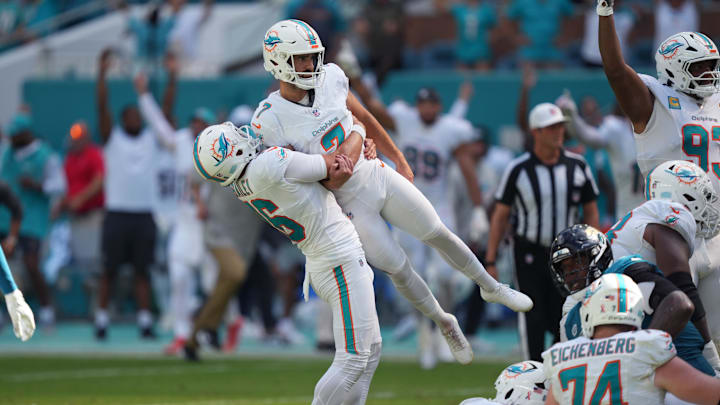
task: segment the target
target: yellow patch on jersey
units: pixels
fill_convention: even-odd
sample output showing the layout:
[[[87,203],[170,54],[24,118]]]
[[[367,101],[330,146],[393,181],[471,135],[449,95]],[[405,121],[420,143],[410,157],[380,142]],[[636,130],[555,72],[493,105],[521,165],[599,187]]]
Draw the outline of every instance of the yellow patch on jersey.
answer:
[[[668,96],[668,104],[670,109],[681,109],[681,107],[679,99],[676,97]]]

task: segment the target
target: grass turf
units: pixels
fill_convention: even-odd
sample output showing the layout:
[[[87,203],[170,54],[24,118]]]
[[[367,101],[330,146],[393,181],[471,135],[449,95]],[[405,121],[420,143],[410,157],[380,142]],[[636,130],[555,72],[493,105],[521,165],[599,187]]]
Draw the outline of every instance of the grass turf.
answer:
[[[191,405],[276,404],[307,404],[311,402],[314,385],[330,364],[330,359],[208,359],[199,364],[189,364],[177,359],[157,358],[82,357],[76,356],[4,356],[0,361],[0,390],[3,404],[62,404],[75,405],[98,404],[136,404],[151,405],[180,404]],[[471,365],[441,364],[432,371],[421,370],[415,362],[391,360],[381,361],[372,383],[367,404],[378,405],[431,404],[456,405],[463,399],[475,396],[494,396],[493,382],[505,363],[475,363]]]

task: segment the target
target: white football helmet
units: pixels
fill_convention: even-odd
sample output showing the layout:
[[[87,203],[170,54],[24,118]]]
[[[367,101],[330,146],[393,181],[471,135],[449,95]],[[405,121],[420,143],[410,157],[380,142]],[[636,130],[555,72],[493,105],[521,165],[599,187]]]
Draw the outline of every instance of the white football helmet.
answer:
[[[548,382],[544,373],[542,363],[535,361],[523,361],[509,366],[501,372],[494,384],[496,391],[495,401],[507,405],[544,405],[547,395],[547,386]]]
[[[684,205],[692,214],[697,224],[697,236],[708,239],[712,238],[720,232],[720,210],[718,206],[719,198],[707,173],[694,163],[681,160],[663,162],[650,172],[646,180],[646,200],[668,200]]]
[[[248,163],[258,155],[258,149],[261,144],[261,139],[256,136],[249,126],[236,127],[230,122],[210,126],[203,130],[200,135],[196,138],[194,146],[194,166],[198,173],[205,179],[220,182],[222,186],[228,186],[236,180]]]
[[[580,309],[580,313],[583,335],[588,338],[592,337],[596,326],[611,324],[620,324],[633,326],[640,330],[644,316],[642,292],[635,282],[629,277],[623,274],[613,273],[605,275],[594,281],[586,291]]]
[[[305,90],[313,89],[320,86],[324,77],[323,59],[325,49],[316,31],[308,24],[300,20],[292,19],[278,22],[271,27],[266,33],[263,42],[263,50],[264,68],[277,79],[294,85]],[[296,72],[294,64],[293,55],[316,54],[315,67],[315,72]]]
[[[714,42],[704,34],[697,32],[681,32],[670,37],[661,44],[656,53],[655,57],[658,80],[663,84],[668,85],[678,91],[693,95],[703,99],[720,91],[720,56]],[[715,61],[713,70],[704,73],[699,76],[694,76],[690,71],[690,66],[694,63],[709,60]]]

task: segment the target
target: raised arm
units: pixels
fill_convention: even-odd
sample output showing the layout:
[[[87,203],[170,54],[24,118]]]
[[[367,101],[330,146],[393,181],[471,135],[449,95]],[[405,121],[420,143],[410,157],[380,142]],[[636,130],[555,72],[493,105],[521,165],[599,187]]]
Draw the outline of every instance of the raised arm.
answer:
[[[363,83],[362,78],[350,78],[351,88],[356,92],[362,102],[373,116],[376,117],[378,122],[385,128],[391,131],[396,132],[396,126],[393,118],[382,101],[373,96],[369,88]]]
[[[393,142],[388,134],[385,130],[370,112],[368,112],[352,93],[349,93],[347,103],[349,110],[365,125],[368,137],[374,140],[377,145],[378,150],[389,159],[395,163],[397,172],[412,182],[414,177],[410,167],[402,153]]]
[[[169,53],[166,57],[165,64],[168,75],[168,80],[163,97],[162,104],[162,111],[167,121],[171,121],[172,119],[177,90],[177,76],[179,68],[179,62],[173,53]]]
[[[465,81],[460,87],[459,93],[457,98],[453,104],[448,112],[448,115],[453,116],[460,119],[465,119],[469,108],[469,103],[471,99],[474,92],[474,87],[471,81]]]
[[[176,144],[175,135],[176,130],[168,121],[167,117],[160,109],[152,95],[148,92],[147,79],[144,74],[137,74],[133,81],[138,98],[139,109],[144,120],[149,124],[160,143],[167,149],[174,150]]]
[[[598,0],[597,11],[599,15],[599,47],[602,59],[604,71],[622,109],[632,123],[636,133],[643,132],[652,114],[654,98],[651,92],[634,70],[625,63],[615,29],[612,7],[612,0]]]
[[[98,110],[98,119],[100,135],[103,143],[106,143],[109,139],[112,128],[112,119],[108,104],[108,93],[106,83],[106,74],[111,64],[112,50],[110,49],[104,49],[101,54],[99,60],[96,94]]]
[[[528,120],[528,115],[529,93],[532,88],[534,88],[537,82],[537,78],[535,70],[528,65],[523,70],[522,84],[519,98],[516,113],[517,126],[521,129],[527,137],[530,132]]]

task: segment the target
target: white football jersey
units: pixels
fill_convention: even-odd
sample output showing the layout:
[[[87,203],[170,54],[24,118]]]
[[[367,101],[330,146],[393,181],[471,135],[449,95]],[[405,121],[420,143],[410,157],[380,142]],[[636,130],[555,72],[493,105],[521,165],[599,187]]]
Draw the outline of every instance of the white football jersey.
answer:
[[[629,212],[607,231],[606,235],[611,243],[613,256],[617,258],[632,255],[638,255],[653,264],[657,264],[655,250],[644,238],[644,232],[647,224],[661,224],[677,231],[689,245],[691,256],[695,249],[695,243],[696,223],[691,213],[681,204],[660,200],[650,200]]]
[[[635,135],[638,164],[644,176],[660,163],[671,160],[686,160],[694,162],[709,174],[716,191],[720,193],[720,93],[707,98],[700,106],[696,100],[667,86],[660,84],[656,78],[645,75],[639,75],[655,97],[652,115],[643,133]]]
[[[543,367],[550,382],[555,400],[561,404],[605,405],[614,404],[663,404],[666,392],[654,385],[654,371],[677,355],[670,334],[657,330],[642,330],[622,333],[603,339],[590,339],[583,337],[556,344],[542,354],[544,362]]]
[[[308,268],[329,268],[363,256],[363,250],[358,236],[351,222],[342,212],[333,195],[318,182],[308,183],[291,182],[285,178],[285,171],[296,152],[284,148],[274,147],[266,150],[250,163],[244,175],[232,184],[232,188],[239,199],[249,204],[260,216],[285,235],[300,248],[307,259]]]
[[[607,139],[608,143],[607,149],[610,160],[613,180],[617,196],[623,196],[617,199],[615,212],[616,218],[620,218],[632,209],[645,202],[644,189],[644,177],[640,171],[636,158],[635,143],[632,127],[628,120],[612,115],[607,115],[598,129],[603,139]]]
[[[412,169],[415,176],[414,181],[415,186],[423,193],[438,211],[446,207],[446,211],[452,212],[451,207],[452,203],[448,177],[450,165],[453,159],[453,152],[461,144],[470,141],[473,134],[472,126],[468,121],[447,115],[442,115],[430,126],[425,125],[421,119],[418,110],[401,101],[395,101],[387,110],[393,118],[396,126],[395,143],[402,152]],[[447,218],[453,222],[454,218]],[[452,227],[455,224],[446,224]],[[441,215],[445,220],[446,215]]]
[[[278,90],[272,93],[260,103],[253,116],[251,123],[254,132],[262,137],[264,145],[284,147],[290,145],[294,150],[309,154],[325,154],[334,152],[350,133],[353,125],[352,114],[347,107],[347,100],[349,88],[348,80],[343,71],[335,64],[324,64],[325,76],[321,86],[314,91],[313,105],[307,106],[289,101],[282,97]],[[366,162],[362,154],[354,168],[354,175],[336,192],[340,195],[354,195],[364,182],[364,177],[357,174],[362,172]]]

